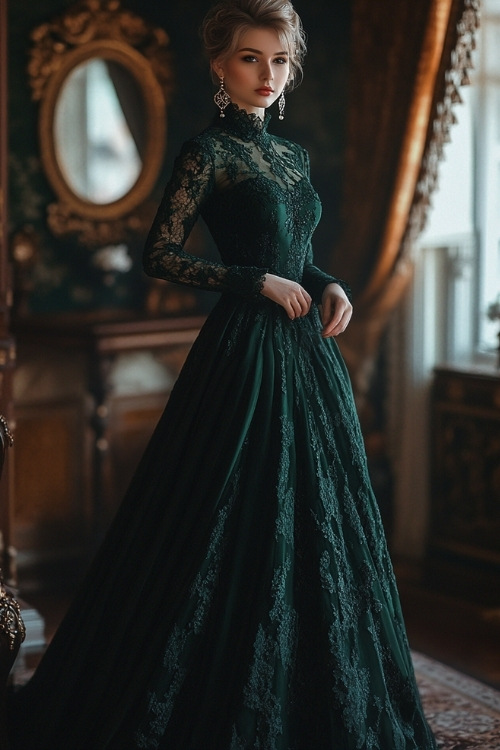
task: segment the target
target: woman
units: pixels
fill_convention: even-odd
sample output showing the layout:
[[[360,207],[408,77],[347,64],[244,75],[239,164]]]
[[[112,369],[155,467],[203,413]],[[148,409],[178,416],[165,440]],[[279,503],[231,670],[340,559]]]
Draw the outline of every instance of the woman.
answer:
[[[290,3],[283,0],[223,0],[208,13],[203,28],[205,45],[219,88],[215,100],[220,112],[210,127],[183,146],[147,241],[144,266],[150,275],[223,293],[193,347],[122,506],[84,586],[32,680],[15,702],[15,747],[33,750],[122,750],[134,748],[213,750],[340,750],[344,749],[429,750],[436,747],[421,710],[396,590],[377,509],[368,478],[362,440],[346,371],[333,338],[348,325],[352,310],[345,285],[312,265],[311,236],[320,214],[319,200],[308,180],[308,156],[300,146],[269,134],[267,108],[277,100],[282,115],[285,89],[291,89],[299,74],[304,45],[300,22]],[[220,249],[221,264],[191,256],[181,249],[196,219],[201,213]]]

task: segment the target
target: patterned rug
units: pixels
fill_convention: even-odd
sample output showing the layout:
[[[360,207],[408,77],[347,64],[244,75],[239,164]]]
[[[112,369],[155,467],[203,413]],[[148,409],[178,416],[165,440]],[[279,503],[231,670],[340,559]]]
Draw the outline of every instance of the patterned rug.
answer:
[[[440,750],[500,750],[500,692],[480,682],[417,652],[412,652],[413,661],[425,714],[435,734]],[[19,662],[13,676],[12,682],[15,688],[25,683],[33,673],[33,666],[23,661]]]
[[[426,716],[435,734],[440,750],[500,750],[500,692],[493,689],[419,653],[413,652],[413,659],[418,683]]]

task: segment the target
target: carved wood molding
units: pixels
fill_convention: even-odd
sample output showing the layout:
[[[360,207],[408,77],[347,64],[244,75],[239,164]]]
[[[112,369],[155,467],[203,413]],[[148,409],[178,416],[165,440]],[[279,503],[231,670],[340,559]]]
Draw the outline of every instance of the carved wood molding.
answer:
[[[164,92],[165,97],[168,102],[172,90],[173,82],[170,67],[169,38],[165,30],[154,26],[132,12],[120,8],[120,0],[81,0],[63,15],[39,26],[32,32],[31,39],[34,44],[28,67],[33,100],[42,100],[49,79],[63,66],[67,53],[77,48],[99,40],[115,40],[135,49],[148,60]]]
[[[90,217],[83,216],[78,212],[73,211],[71,207],[63,202],[49,204],[47,211],[47,224],[55,236],[62,237],[70,234],[78,239],[81,244],[90,248],[94,248],[126,242],[133,236],[146,230],[151,224],[154,214],[154,209],[148,203],[144,203],[132,212],[108,221],[102,220],[95,220]]]

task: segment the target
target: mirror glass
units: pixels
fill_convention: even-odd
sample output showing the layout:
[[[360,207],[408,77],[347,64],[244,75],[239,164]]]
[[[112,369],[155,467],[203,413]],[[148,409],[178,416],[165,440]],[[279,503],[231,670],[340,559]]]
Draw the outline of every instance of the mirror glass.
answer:
[[[131,190],[141,173],[147,136],[145,118],[145,102],[140,86],[129,70],[119,63],[101,58],[93,58],[75,67],[66,78],[58,95],[54,115],[54,134],[56,157],[61,173],[75,194],[87,201],[98,204],[107,204],[119,200]]]

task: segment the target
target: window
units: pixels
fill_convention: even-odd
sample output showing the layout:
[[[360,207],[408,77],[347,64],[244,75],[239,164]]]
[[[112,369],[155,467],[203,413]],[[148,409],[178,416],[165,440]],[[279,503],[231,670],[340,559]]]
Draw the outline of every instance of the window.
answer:
[[[472,85],[461,90],[463,104],[454,108],[459,123],[451,128],[451,142],[446,148],[444,161],[439,168],[439,188],[432,200],[433,205],[427,227],[419,243],[422,252],[433,251],[442,258],[434,263],[441,277],[423,282],[438,285],[438,296],[441,302],[439,319],[435,322],[442,327],[440,334],[443,344],[435,360],[460,361],[492,357],[498,345],[499,322],[488,320],[487,309],[500,293],[500,0],[483,0],[483,9],[477,49],[474,55],[475,70],[471,76]]]
[[[474,122],[476,148],[475,193],[475,220],[478,231],[478,247],[476,273],[477,283],[477,324],[476,341],[479,351],[495,348],[498,344],[498,322],[489,321],[486,314],[488,306],[500,293],[500,0],[483,0],[482,25],[476,57],[476,73],[474,77]]]

